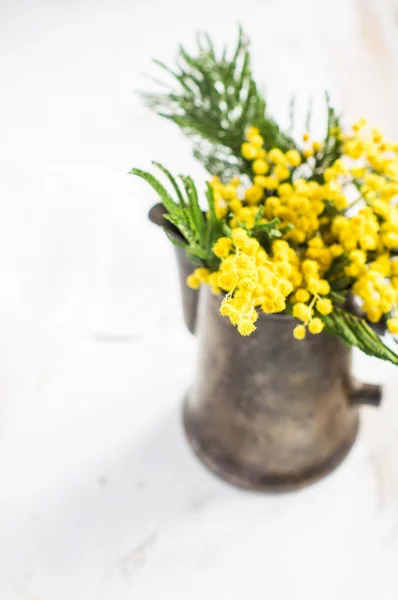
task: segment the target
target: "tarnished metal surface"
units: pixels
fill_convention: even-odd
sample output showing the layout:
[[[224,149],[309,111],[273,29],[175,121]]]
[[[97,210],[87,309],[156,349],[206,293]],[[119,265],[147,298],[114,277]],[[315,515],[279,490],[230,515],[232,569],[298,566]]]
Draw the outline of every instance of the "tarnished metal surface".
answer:
[[[194,268],[187,258],[186,255],[185,250],[179,247],[175,247],[176,254],[179,274],[180,285],[184,322],[191,333],[195,333],[195,325],[197,313],[197,308],[200,295],[198,291],[189,288],[186,283],[187,276],[192,272]]]
[[[299,342],[291,336],[295,321],[287,316],[259,316],[257,332],[244,339],[218,311],[220,299],[204,288],[200,293],[200,304],[197,329],[199,346],[198,367],[195,383],[186,401],[184,419],[188,437],[195,451],[208,466],[224,478],[239,486],[261,489],[287,489],[301,486],[323,475],[335,467],[347,453],[355,439],[358,427],[358,410],[351,402],[350,350],[336,338],[321,334]]]

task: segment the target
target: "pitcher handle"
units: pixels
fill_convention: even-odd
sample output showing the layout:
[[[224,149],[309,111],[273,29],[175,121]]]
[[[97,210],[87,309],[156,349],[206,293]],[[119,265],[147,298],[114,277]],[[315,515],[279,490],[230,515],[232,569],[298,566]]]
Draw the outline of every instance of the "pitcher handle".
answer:
[[[363,405],[368,405],[376,407],[380,406],[382,397],[382,386],[377,384],[362,383],[355,380],[352,385],[350,396],[351,403],[354,405],[362,404]]]

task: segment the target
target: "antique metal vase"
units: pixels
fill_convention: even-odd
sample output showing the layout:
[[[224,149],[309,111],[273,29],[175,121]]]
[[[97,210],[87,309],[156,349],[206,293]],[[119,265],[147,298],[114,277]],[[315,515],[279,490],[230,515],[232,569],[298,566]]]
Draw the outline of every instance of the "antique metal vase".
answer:
[[[356,383],[351,376],[351,350],[337,338],[324,334],[307,336],[306,340],[298,341],[293,338],[292,331],[297,321],[286,315],[260,315],[256,331],[250,337],[242,337],[224,316],[219,313],[221,298],[212,294],[206,285],[197,292],[186,287],[185,278],[194,268],[186,258],[184,250],[177,248],[177,259],[179,268],[185,324],[198,339],[198,364],[194,383],[187,396],[184,407],[184,424],[188,439],[199,458],[214,472],[224,479],[240,487],[262,490],[279,491],[299,488],[322,477],[334,469],[347,455],[357,436],[359,420],[359,403],[379,405],[381,396],[380,386]],[[161,223],[151,214],[152,221]]]

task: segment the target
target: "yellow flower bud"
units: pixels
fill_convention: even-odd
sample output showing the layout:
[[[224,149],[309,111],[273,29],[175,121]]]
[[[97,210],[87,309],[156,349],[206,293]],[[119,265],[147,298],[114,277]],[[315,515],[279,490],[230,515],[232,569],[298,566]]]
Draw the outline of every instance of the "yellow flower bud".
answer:
[[[287,167],[280,164],[277,164],[274,169],[273,171],[273,175],[279,180],[277,181],[283,181],[289,178],[290,176],[290,171]]]
[[[394,334],[398,334],[398,318],[396,317],[392,318],[387,320],[387,327],[390,332]]]
[[[236,275],[235,275],[231,273],[222,273],[218,275],[217,284],[218,282],[219,287],[228,292],[232,290],[235,286],[237,282],[237,280]]]
[[[319,152],[322,148],[322,143],[318,141],[314,141],[312,145],[314,152]]]
[[[213,247],[213,252],[217,257],[222,258],[227,257],[232,248],[232,240],[228,238],[224,237],[217,239],[217,241]]]
[[[294,150],[289,150],[285,155],[288,162],[291,166],[295,167],[299,166],[301,162],[301,158],[300,153],[296,150],[292,149]]]
[[[249,138],[249,142],[254,146],[260,149],[264,142],[264,140],[262,136],[257,134],[258,135],[253,135]]]
[[[398,248],[398,234],[394,232],[389,232],[387,233],[382,235],[382,240],[385,246],[390,249],[394,249]]]
[[[319,281],[318,293],[322,295],[326,295],[329,294],[330,290],[330,286],[327,280],[322,279],[322,280]]]
[[[256,159],[252,164],[252,168],[254,173],[257,175],[265,175],[269,170],[269,166],[268,164],[265,160],[261,159]]]
[[[247,142],[246,142],[242,144],[241,149],[242,156],[247,160],[253,160],[256,158],[257,154],[257,147]]]
[[[359,239],[359,241],[360,245],[363,250],[375,250],[377,245],[376,239],[371,235],[366,235]]]
[[[310,293],[314,295],[319,293],[322,285],[320,281],[320,280],[315,277],[311,277],[307,279],[307,287]]]
[[[241,255],[236,257],[235,261],[235,265],[238,270],[241,271],[251,271],[253,267],[253,262],[247,255],[243,254]]]
[[[277,294],[274,300],[274,312],[281,312],[286,309],[286,304],[285,299],[281,293],[277,293]]]
[[[331,300],[326,298],[320,298],[316,303],[316,308],[320,314],[325,315],[327,315],[331,313],[333,309],[333,306]]]
[[[190,274],[187,278],[186,280],[187,286],[191,288],[196,290],[199,289],[201,282],[199,278],[194,274]]]
[[[239,333],[243,336],[247,336],[254,332],[256,329],[255,325],[253,324],[249,318],[244,318],[239,321],[238,325],[238,329]]]
[[[382,312],[381,311],[378,307],[374,306],[375,307],[370,307],[366,312],[368,318],[370,322],[375,323],[379,322],[382,316]]]
[[[238,214],[241,210],[243,206],[241,201],[237,198],[233,198],[229,203],[229,208],[234,214]]]
[[[245,198],[249,204],[255,204],[259,202],[262,198],[264,193],[262,188],[256,185],[253,185],[245,191]]]
[[[267,177],[266,177],[263,175],[256,175],[254,178],[254,185],[257,186],[264,188],[268,187],[267,186]]]
[[[248,141],[252,137],[260,134],[259,130],[257,127],[251,126],[246,130],[245,135],[245,137]]]
[[[278,262],[274,264],[274,272],[278,277],[285,278],[289,276],[291,272],[291,267],[289,263],[287,262]]]
[[[390,264],[391,274],[394,275],[398,275],[398,260],[392,260]]]
[[[351,170],[351,172],[354,178],[358,179],[363,178],[364,174],[365,174],[365,170],[364,168],[354,167]]]
[[[341,245],[337,244],[334,244],[329,247],[329,249],[330,253],[333,258],[335,258],[341,255],[344,251],[344,250]]]
[[[279,148],[272,148],[268,153],[268,159],[275,164],[286,165],[287,161],[287,159],[283,153]]]
[[[250,277],[244,277],[246,278],[242,278],[239,282],[239,289],[243,290],[247,292],[251,292],[255,288],[256,284]]]
[[[352,262],[357,265],[362,266],[366,263],[366,254],[362,251],[358,250],[354,250],[350,252],[349,257]]]
[[[302,268],[303,272],[307,275],[316,275],[318,272],[318,265],[315,261],[307,259],[308,260],[304,260],[302,264]]]
[[[308,241],[308,246],[312,248],[323,248],[324,244],[323,243],[322,238],[318,237],[314,237]]]
[[[296,290],[295,294],[295,298],[296,302],[305,303],[309,301],[310,297],[310,293],[305,289],[301,289],[303,288]]]
[[[230,317],[235,315],[238,313],[237,309],[232,306],[228,301],[224,300],[221,305],[219,310],[221,314],[221,315]]]
[[[240,249],[243,249],[247,243],[249,239],[247,233],[244,229],[240,228],[237,228],[233,230],[232,235],[232,239],[235,246]]]
[[[276,178],[271,176],[266,176],[268,177],[264,177],[263,184],[264,182],[264,187],[271,190],[277,189],[279,182]]]
[[[324,327],[324,324],[320,318],[316,317],[310,320],[308,327],[309,331],[313,334],[317,334],[321,333]]]
[[[287,280],[282,280],[278,282],[278,290],[282,293],[284,297],[287,297],[293,290],[293,285]]]
[[[302,325],[297,325],[293,330],[293,334],[294,338],[298,340],[302,340],[304,339],[306,334],[306,330],[304,326]]]
[[[308,306],[303,303],[298,303],[294,305],[293,310],[293,316],[297,318],[302,321],[306,321],[311,317],[312,311],[309,306]]]
[[[194,271],[194,275],[199,279],[199,281],[204,283],[207,282],[208,278],[210,274],[209,270],[206,268],[198,268]]]

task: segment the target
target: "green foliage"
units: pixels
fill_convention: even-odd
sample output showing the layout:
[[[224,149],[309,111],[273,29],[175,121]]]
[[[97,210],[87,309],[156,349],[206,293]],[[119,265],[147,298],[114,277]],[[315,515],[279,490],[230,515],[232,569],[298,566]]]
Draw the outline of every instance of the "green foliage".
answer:
[[[327,124],[327,130],[322,149],[316,156],[315,165],[313,170],[313,174],[311,178],[319,183],[323,183],[323,175],[326,169],[330,167],[342,154],[342,142],[340,138],[341,123],[341,119],[334,109],[331,105],[328,93],[325,93],[326,99],[328,119]]]
[[[264,206],[260,206],[255,217],[253,227],[247,227],[245,223],[238,220],[236,216],[234,218],[238,225],[240,227],[246,231],[249,236],[258,240],[260,244],[267,252],[271,252],[272,240],[282,237],[282,234],[279,228],[280,220],[281,219],[275,218],[268,222],[264,223],[261,222],[265,207]],[[230,236],[232,230],[226,231],[224,226],[224,231],[225,235]]]
[[[330,267],[324,276],[324,277],[330,284],[333,291],[340,292],[344,290],[349,287],[352,282],[352,278],[348,277],[345,273],[344,268],[350,264],[350,260],[348,254],[344,251],[340,256],[335,258],[332,263]]]
[[[172,243],[185,249],[190,260],[196,265],[202,265],[213,269],[217,268],[219,261],[212,252],[212,248],[215,242],[222,234],[222,223],[216,216],[212,189],[208,185],[207,192],[207,197],[209,205],[209,216],[208,220],[200,207],[196,188],[192,179],[187,176],[178,176],[182,183],[183,191],[174,177],[161,164],[152,163],[161,170],[166,176],[173,188],[176,198],[174,199],[156,177],[148,172],[133,168],[130,173],[147,181],[157,193],[167,212],[164,216],[181,234],[185,241],[177,242],[165,228],[165,232]]]
[[[398,356],[390,349],[386,346],[365,320],[346,311],[336,307],[331,314],[321,317],[326,327],[325,331],[338,336],[343,341],[350,346],[356,346],[366,354],[380,359],[388,361],[395,365],[398,365]]]
[[[230,54],[227,47],[218,55],[208,35],[198,36],[196,51],[190,55],[181,45],[173,69],[158,61],[154,61],[170,78],[164,93],[142,93],[145,102],[161,116],[175,123],[193,142],[194,153],[210,174],[218,176],[225,183],[234,175],[244,176],[243,183],[253,180],[252,163],[241,156],[241,149],[247,127],[252,126],[259,128],[266,150],[276,147],[284,152],[297,147],[291,136],[294,125],[295,102],[293,97],[290,106],[290,132],[283,132],[275,121],[268,115],[266,102],[253,77],[249,44],[245,34],[240,30],[235,50]],[[196,266],[204,266],[213,271],[218,269],[220,261],[212,251],[215,242],[222,236],[231,236],[231,230],[226,219],[219,219],[216,214],[213,190],[208,183],[206,194],[208,206],[207,216],[202,210],[194,182],[189,176],[180,176],[176,179],[160,164],[152,163],[163,172],[172,190],[171,194],[156,177],[145,171],[133,168],[131,173],[143,178],[154,188],[167,212],[163,215],[173,227],[163,227],[171,242],[185,249],[189,260]],[[331,285],[330,297],[335,307],[330,315],[317,314],[325,324],[325,331],[338,337],[349,346],[356,346],[366,354],[398,365],[398,355],[388,348],[364,319],[349,312],[349,291],[354,280],[346,275],[345,268],[351,261],[345,252],[334,260],[324,277]],[[327,130],[321,149],[308,161],[304,158],[302,166],[298,167],[298,175],[321,184],[325,182],[324,172],[343,154],[340,117],[331,105],[328,94],[326,94],[327,116]],[[238,225],[247,231],[249,236],[255,238],[268,253],[272,254],[272,241],[284,235],[293,225],[282,227],[279,218],[263,223],[264,206],[260,206],[250,229],[235,216]],[[324,215],[333,219],[341,212],[332,201],[325,201]],[[310,128],[311,106],[310,102],[305,127]],[[285,313],[292,314],[292,304],[288,303]],[[182,237],[176,239],[176,228]],[[353,182],[360,190],[360,182]]]
[[[191,55],[180,45],[175,68],[170,68],[159,61],[153,61],[173,78],[167,93],[142,93],[146,103],[160,115],[176,123],[184,133],[193,139],[195,155],[212,175],[218,175],[223,181],[227,180],[234,174],[250,174],[250,164],[241,157],[241,147],[247,126],[257,126],[264,138],[266,150],[278,146],[283,152],[295,147],[293,139],[281,130],[275,121],[266,113],[266,102],[253,77],[248,40],[240,28],[237,45],[229,59],[227,46],[218,57],[208,35],[199,35],[197,51]]]
[[[266,223],[255,222],[254,226],[252,230],[250,230],[250,235],[258,240],[261,245],[265,248],[267,252],[271,252],[272,244],[273,239],[281,238],[282,234],[279,228],[280,219],[276,218]]]

